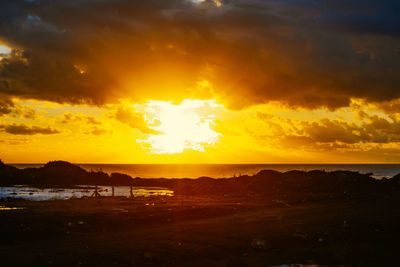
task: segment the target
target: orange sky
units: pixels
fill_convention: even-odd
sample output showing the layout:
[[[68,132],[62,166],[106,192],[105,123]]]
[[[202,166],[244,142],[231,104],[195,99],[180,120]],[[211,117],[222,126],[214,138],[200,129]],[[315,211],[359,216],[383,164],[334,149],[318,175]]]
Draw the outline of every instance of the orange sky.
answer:
[[[0,35],[0,158],[5,162],[38,163],[59,159],[80,163],[398,163],[400,155],[400,48],[397,16],[388,3],[365,0],[361,9],[340,0],[332,4],[310,0],[301,1],[251,0],[103,1],[82,0],[75,2],[61,0],[45,4],[34,1],[7,1],[2,5]]]
[[[142,104],[133,104],[125,101],[100,107],[81,105],[69,105],[43,101],[13,99],[14,110],[1,118],[2,126],[0,147],[4,162],[45,162],[56,159],[62,159],[74,162],[97,163],[372,163],[392,163],[398,160],[399,119],[397,114],[388,113],[374,105],[370,105],[354,100],[350,106],[332,111],[325,109],[310,110],[289,108],[277,103],[264,104],[237,111],[229,110],[215,100],[186,100],[178,104],[165,101],[152,101]]]

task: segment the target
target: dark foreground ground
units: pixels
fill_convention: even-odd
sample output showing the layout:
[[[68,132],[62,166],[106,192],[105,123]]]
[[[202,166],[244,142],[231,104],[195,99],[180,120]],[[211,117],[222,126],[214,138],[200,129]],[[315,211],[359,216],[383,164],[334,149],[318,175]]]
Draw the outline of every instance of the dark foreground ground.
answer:
[[[23,207],[23,210],[0,210],[0,266],[7,266],[269,266],[300,263],[312,265],[316,264],[332,266],[400,266],[399,246],[400,242],[400,196],[369,195],[347,197],[311,202],[292,204],[253,197],[169,197],[122,199],[82,199],[44,202],[8,201],[0,204],[9,207]]]

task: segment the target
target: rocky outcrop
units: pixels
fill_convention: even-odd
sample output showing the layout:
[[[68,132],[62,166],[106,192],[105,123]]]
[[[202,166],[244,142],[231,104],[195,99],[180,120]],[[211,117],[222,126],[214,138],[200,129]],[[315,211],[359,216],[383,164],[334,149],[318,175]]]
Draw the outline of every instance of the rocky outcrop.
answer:
[[[345,171],[339,171],[327,172],[318,170],[310,171],[297,171],[279,172],[271,170],[263,170],[255,175],[218,179],[207,177],[202,177],[195,179],[172,179],[156,178],[152,179],[134,178],[126,174],[116,173],[108,174],[101,171],[89,172],[76,165],[63,161],[52,161],[39,168],[18,169],[0,162],[0,186],[22,184],[41,186],[103,185],[125,185],[159,187],[171,189],[177,194],[188,195],[259,195],[276,199],[298,200],[325,197],[333,197],[351,195],[363,193],[386,193],[400,190],[400,174],[390,179],[375,180],[370,174],[361,174],[357,172]]]

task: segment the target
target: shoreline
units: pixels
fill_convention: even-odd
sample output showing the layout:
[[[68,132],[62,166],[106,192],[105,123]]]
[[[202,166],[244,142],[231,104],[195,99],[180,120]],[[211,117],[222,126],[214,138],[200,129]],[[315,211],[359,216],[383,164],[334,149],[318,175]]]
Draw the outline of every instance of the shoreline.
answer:
[[[195,179],[140,179],[121,174],[110,175],[99,172],[87,172],[79,167],[65,162],[53,162],[36,170],[28,169],[26,179],[37,179],[49,185],[57,181],[59,186],[85,180],[92,183],[97,181],[117,181],[133,185],[168,188],[174,192],[174,196],[122,197],[101,197],[38,201],[0,200],[0,234],[4,238],[0,242],[0,256],[7,266],[27,266],[31,265],[48,266],[197,266],[279,266],[283,264],[300,264],[320,266],[400,266],[400,260],[397,256],[397,245],[400,235],[398,228],[400,219],[400,174],[388,179],[376,180],[368,174],[346,171],[325,172],[321,171],[289,171],[284,173],[268,170],[262,171],[253,176],[246,175],[225,179],[202,177]],[[0,173],[0,183],[4,177],[19,179],[17,170],[1,164]],[[24,257],[18,257],[23,250]]]
[[[75,188],[83,186],[87,188],[91,186],[124,186],[168,189],[179,195],[227,195],[250,196],[255,195],[266,196],[287,201],[296,201],[316,199],[331,197],[341,197],[352,194],[388,193],[400,192],[400,174],[396,175],[391,178],[376,179],[372,177],[372,173],[362,174],[358,172],[346,171],[334,171],[330,172],[317,170],[309,171],[299,171],[295,170],[284,172],[279,172],[271,170],[263,170],[252,176],[245,175],[228,178],[220,178],[200,177],[196,179],[137,178],[133,178],[129,175],[118,173],[107,174],[101,171],[94,171],[88,172],[80,167],[64,161],[53,161],[40,168],[34,168],[18,169],[0,162],[0,187],[25,184],[32,187],[49,188]]]

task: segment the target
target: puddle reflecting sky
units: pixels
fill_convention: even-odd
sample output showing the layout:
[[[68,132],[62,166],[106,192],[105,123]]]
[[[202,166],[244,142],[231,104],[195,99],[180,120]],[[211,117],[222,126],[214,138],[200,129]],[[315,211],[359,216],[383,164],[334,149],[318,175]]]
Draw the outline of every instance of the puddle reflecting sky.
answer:
[[[4,211],[15,210],[20,210],[25,208],[19,207],[12,207],[0,206],[0,211]]]
[[[39,201],[57,199],[65,199],[87,197],[92,195],[95,190],[91,186],[90,188],[84,187],[69,189],[71,188],[37,188],[21,186],[15,186],[11,187],[0,187],[0,199],[9,197],[16,198],[20,198],[28,200]],[[133,187],[133,196],[137,197],[160,196],[173,196],[173,191],[161,188],[143,187]],[[114,196],[121,196],[130,197],[130,186],[114,186]],[[98,188],[98,191],[101,196],[112,196],[112,186],[103,186]]]

